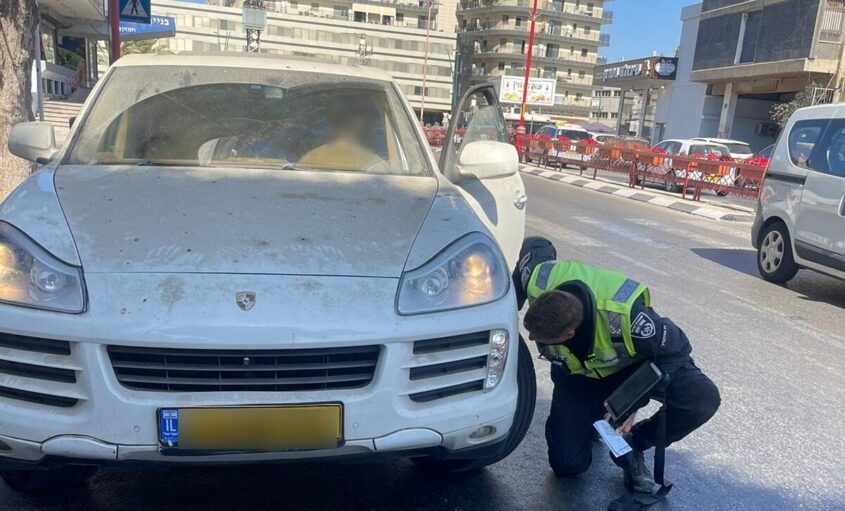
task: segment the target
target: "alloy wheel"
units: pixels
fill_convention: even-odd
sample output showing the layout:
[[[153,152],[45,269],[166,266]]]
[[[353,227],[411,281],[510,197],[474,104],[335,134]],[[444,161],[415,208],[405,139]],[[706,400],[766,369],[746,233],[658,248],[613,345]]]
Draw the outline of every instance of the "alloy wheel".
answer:
[[[767,273],[775,273],[783,260],[784,252],[784,239],[778,231],[774,230],[767,234],[763,240],[759,254],[761,266]]]

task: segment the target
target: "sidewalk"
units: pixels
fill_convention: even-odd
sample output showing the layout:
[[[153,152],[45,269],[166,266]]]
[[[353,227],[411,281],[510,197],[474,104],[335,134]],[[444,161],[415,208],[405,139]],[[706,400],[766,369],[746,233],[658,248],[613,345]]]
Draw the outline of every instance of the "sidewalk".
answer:
[[[685,200],[678,195],[658,190],[631,188],[616,182],[600,177],[593,179],[570,174],[565,171],[551,170],[531,165],[521,165],[520,169],[522,173],[530,174],[575,186],[651,204],[715,220],[739,222],[752,222],[754,218],[754,208],[733,204],[725,205],[708,202]]]

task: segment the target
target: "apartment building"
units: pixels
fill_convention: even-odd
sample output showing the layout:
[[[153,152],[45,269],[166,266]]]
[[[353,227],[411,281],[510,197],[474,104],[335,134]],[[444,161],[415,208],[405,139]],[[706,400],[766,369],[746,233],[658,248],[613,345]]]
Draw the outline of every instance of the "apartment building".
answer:
[[[598,56],[599,48],[609,46],[609,35],[601,33],[601,27],[612,22],[612,13],[604,7],[611,0],[538,0],[538,4],[531,72],[531,78],[555,79],[556,83],[553,105],[542,107],[542,113],[563,120],[588,120],[592,106],[594,66],[604,60]],[[460,83],[462,88],[472,83],[501,80],[501,76],[524,76],[533,1],[528,0],[460,0],[457,10],[458,32],[458,50],[460,54]],[[511,109],[518,108],[518,103],[511,103]]]
[[[419,1],[399,0],[287,0],[267,3],[267,27],[261,35],[261,52],[316,58],[343,64],[364,64],[383,69],[394,77],[414,109],[418,111],[423,107],[423,76],[425,68],[425,47],[428,18],[428,5]],[[161,16],[173,16],[176,20],[176,36],[161,42],[172,51],[244,51],[245,37],[242,21],[242,0],[208,0],[204,3],[170,0],[153,0],[153,14]],[[451,112],[452,78],[452,65],[455,49],[455,33],[438,30],[436,23],[437,5],[432,8],[426,81],[425,121],[432,124],[441,122],[443,113]]]

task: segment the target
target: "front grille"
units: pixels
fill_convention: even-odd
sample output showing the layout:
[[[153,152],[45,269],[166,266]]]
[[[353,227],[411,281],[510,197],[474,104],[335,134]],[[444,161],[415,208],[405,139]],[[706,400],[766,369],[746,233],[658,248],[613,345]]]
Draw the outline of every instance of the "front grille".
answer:
[[[36,338],[4,333],[0,333],[0,347],[19,350],[59,355],[71,355],[69,342],[60,340]]]
[[[230,391],[301,391],[358,388],[368,385],[373,379],[380,351],[379,346],[368,346],[308,349],[260,350],[202,350],[108,346],[108,353],[118,381],[128,388],[150,391],[176,391],[199,392]]]
[[[58,407],[73,407],[85,396],[77,385],[77,374],[81,369],[74,361],[71,351],[71,343],[67,341],[31,337],[0,332],[0,398],[8,399]]]
[[[465,393],[483,390],[489,351],[490,331],[481,331],[472,333],[441,338],[416,341],[413,346],[414,362],[409,371],[409,388],[407,395],[414,402],[425,403]]]

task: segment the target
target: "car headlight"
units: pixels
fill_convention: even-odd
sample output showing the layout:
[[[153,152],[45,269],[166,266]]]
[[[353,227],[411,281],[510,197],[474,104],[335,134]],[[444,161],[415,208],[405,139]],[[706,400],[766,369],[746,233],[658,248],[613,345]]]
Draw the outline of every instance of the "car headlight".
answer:
[[[80,268],[69,265],[57,259],[17,229],[8,224],[0,222],[0,302],[68,313],[82,313],[85,308],[85,299]]]
[[[487,236],[476,232],[463,237],[453,243],[424,265],[416,269],[403,274],[399,287],[397,306],[399,314],[415,314],[460,308],[492,302],[507,294],[510,281],[504,260],[497,246]]]

